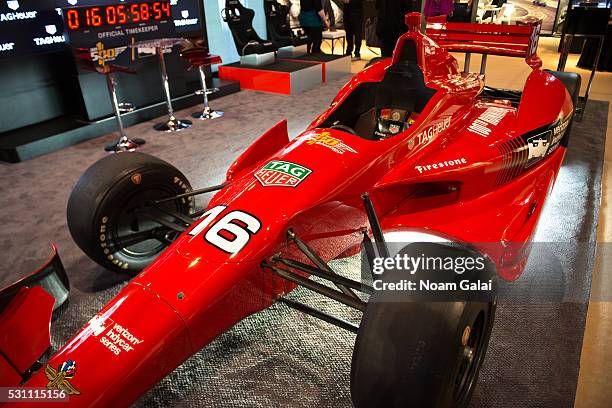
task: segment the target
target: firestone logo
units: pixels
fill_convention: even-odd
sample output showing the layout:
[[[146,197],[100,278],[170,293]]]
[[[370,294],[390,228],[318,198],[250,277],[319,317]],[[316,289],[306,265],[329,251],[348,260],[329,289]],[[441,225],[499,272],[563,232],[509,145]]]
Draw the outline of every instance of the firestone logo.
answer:
[[[467,164],[467,160],[464,158],[458,158],[460,159],[449,160],[431,164],[424,165],[420,166],[420,165],[415,166],[415,169],[419,171],[420,174],[433,170],[441,170],[453,167],[457,167],[462,165]]]

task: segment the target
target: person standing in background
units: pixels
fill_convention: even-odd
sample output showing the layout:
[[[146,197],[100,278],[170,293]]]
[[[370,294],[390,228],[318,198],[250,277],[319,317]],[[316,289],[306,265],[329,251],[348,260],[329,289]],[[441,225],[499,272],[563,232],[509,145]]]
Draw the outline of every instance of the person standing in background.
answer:
[[[332,0],[323,0],[323,9],[329,20],[329,27],[330,31],[335,31],[335,16],[332,5]]]
[[[351,60],[355,61],[360,60],[360,51],[362,43],[363,33],[363,0],[343,0],[344,4],[344,25],[346,33],[347,45],[346,55],[351,56],[354,48],[354,56]]]
[[[376,32],[381,44],[381,53],[382,57],[388,57],[392,56],[393,50],[398,39],[401,35],[407,31],[404,17],[408,12],[418,11],[419,3],[415,0],[376,0],[376,6],[378,18],[377,21],[377,28]]]
[[[424,14],[426,17],[443,16],[447,16],[449,17],[453,15],[454,5],[453,0],[426,0],[424,10]]]
[[[324,25],[329,30],[329,22],[324,12],[323,7],[322,0],[300,0],[300,11],[299,18],[300,24],[304,31],[309,36],[308,51],[311,54],[320,54],[321,52],[322,34]]]

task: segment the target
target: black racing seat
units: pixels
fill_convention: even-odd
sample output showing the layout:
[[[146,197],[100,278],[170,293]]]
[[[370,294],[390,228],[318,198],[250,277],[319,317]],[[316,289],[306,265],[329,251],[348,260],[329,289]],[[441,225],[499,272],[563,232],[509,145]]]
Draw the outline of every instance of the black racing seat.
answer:
[[[372,139],[386,139],[402,132],[409,128],[423,110],[436,91],[426,87],[423,73],[417,64],[409,60],[402,60],[388,68],[383,79],[377,87],[374,99],[375,110],[370,115],[376,114],[376,126],[372,135]]]
[[[383,78],[380,82],[363,82],[355,88],[319,127],[329,127],[343,125],[353,129],[356,135],[368,140],[382,140],[401,133],[413,124],[437,91],[427,87],[424,75],[418,63],[416,44],[412,41],[405,41],[402,48],[397,62],[387,68]]]
[[[289,7],[280,3],[276,0],[264,0],[264,7],[266,18],[268,37],[277,48],[288,46],[299,46],[307,44],[309,40],[308,36],[304,34],[296,35],[288,24]]]
[[[239,0],[226,0],[225,7],[221,12],[223,20],[228,24],[231,32],[239,55],[242,56],[252,54],[262,54],[275,51],[277,49],[272,42],[261,39],[253,28],[252,24],[255,12],[251,9],[244,7]]]
[[[377,109],[388,108],[395,108],[418,113],[422,112],[426,105],[434,94],[436,90],[426,87],[423,73],[418,65],[410,61],[404,60],[388,67],[384,77],[377,87],[375,97],[375,105]]]

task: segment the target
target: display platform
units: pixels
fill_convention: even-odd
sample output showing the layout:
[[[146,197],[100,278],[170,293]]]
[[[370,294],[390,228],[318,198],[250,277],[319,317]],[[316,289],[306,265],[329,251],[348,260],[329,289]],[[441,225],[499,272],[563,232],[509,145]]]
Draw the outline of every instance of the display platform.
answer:
[[[104,134],[115,132],[116,128],[115,117],[109,116],[92,122],[76,121],[74,117],[66,116],[4,133],[0,136],[0,161],[15,163],[55,151]],[[167,111],[165,100],[158,103],[143,107],[122,115],[122,119],[126,127],[164,115]],[[210,100],[239,91],[241,85],[236,81],[227,81],[213,78],[212,83],[213,87],[219,88],[219,91],[209,96]],[[177,110],[200,104],[203,99],[200,95],[192,93],[172,99],[173,104]],[[135,133],[133,137],[139,137]]]
[[[326,54],[309,54],[298,57],[284,58],[282,60],[286,61],[307,62],[320,64],[322,68],[322,81],[324,82],[340,78],[351,73],[351,56],[345,56]]]
[[[246,89],[291,95],[310,89],[311,89],[322,82],[322,64],[316,62],[296,60],[282,60],[278,59],[274,64],[263,66],[253,66],[236,63],[219,66],[219,78],[227,80],[239,81],[241,89]]]

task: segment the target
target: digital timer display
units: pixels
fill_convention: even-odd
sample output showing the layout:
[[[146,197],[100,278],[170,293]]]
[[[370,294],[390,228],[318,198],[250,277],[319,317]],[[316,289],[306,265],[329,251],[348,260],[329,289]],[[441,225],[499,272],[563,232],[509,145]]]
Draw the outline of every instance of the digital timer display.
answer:
[[[102,6],[72,8],[65,10],[65,20],[68,30],[73,31],[82,31],[104,27],[113,27],[123,25],[128,25],[157,22],[168,20],[172,18],[171,5],[169,1],[156,1],[152,2],[137,2],[129,4],[121,4]]]

